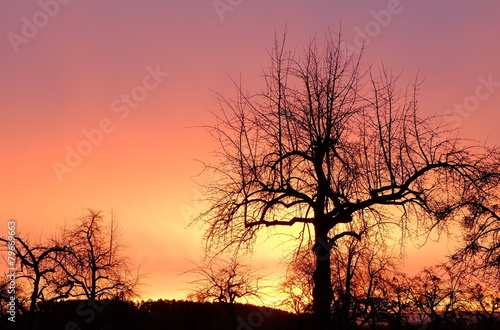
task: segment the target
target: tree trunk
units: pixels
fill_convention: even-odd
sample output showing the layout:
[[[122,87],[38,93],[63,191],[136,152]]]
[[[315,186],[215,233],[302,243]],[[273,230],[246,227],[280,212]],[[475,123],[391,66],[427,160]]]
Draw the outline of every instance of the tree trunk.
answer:
[[[41,276],[39,272],[35,270],[35,277],[33,285],[33,290],[31,295],[31,299],[30,306],[29,314],[34,314],[36,310],[37,301],[38,299],[39,287]]]
[[[95,260],[92,256],[91,276],[91,283],[90,300],[96,301],[97,289],[97,272],[95,264]]]
[[[352,269],[352,261],[353,255],[349,252],[348,259],[346,270],[346,275],[345,290],[342,297],[341,302],[340,320],[342,329],[350,329],[351,327],[350,313],[351,307],[351,289],[352,279],[354,275]]]
[[[315,230],[315,243],[313,249],[316,260],[316,267],[313,276],[314,287],[313,290],[313,310],[316,330],[331,330],[331,305],[333,298],[331,279],[330,258],[330,247],[328,241],[328,230],[320,229],[316,227]]]

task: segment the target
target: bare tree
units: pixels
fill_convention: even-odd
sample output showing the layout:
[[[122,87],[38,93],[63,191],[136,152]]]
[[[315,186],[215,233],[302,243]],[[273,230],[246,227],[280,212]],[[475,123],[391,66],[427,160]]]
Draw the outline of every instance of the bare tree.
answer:
[[[116,220],[112,217],[109,223],[105,221],[100,211],[88,210],[74,225],[64,229],[59,239],[60,244],[70,252],[58,254],[57,260],[64,273],[62,276],[69,279],[74,286],[72,297],[82,297],[93,300],[106,298],[110,299],[115,298],[123,299],[133,296],[139,280],[139,275],[133,274],[130,262],[119,239],[119,233]]]
[[[395,329],[403,329],[408,325],[410,312],[414,305],[412,298],[410,281],[407,275],[401,272],[396,272],[384,279],[381,285],[382,294],[385,299],[386,304],[385,308],[386,314],[386,321]]]
[[[368,251],[364,243],[355,238],[347,239],[337,242],[332,248],[331,253],[333,301],[334,318],[342,329],[356,328],[356,320],[359,313],[358,309],[362,308],[358,304],[357,294],[363,289],[360,288],[369,282],[363,282],[359,279],[360,273],[365,271],[368,265],[364,264],[365,259],[370,257],[367,253],[371,254],[372,251]]]
[[[480,276],[485,274],[483,273],[475,273],[473,276],[465,285],[464,291],[467,302],[467,308],[475,317],[476,324],[482,325],[482,329],[497,329],[500,324],[500,289],[497,284],[497,278],[488,276]]]
[[[196,279],[190,282],[193,286],[192,291],[189,296],[192,299],[202,302],[208,301],[232,304],[238,302],[247,302],[251,298],[257,298],[261,295],[260,291],[261,287],[259,283],[264,277],[257,274],[257,270],[240,262],[237,258],[224,259],[222,258],[211,259],[209,263],[197,266],[193,269],[187,272],[198,275]]]
[[[235,100],[220,96],[221,111],[216,115],[216,124],[206,127],[219,144],[216,154],[220,162],[207,167],[215,172],[215,180],[206,186],[210,207],[200,218],[209,224],[206,236],[208,246],[219,249],[234,245],[244,248],[251,246],[260,229],[271,226],[305,225],[305,230],[311,229],[314,235],[313,251],[315,255],[313,302],[316,329],[330,329],[330,310],[333,297],[331,278],[330,251],[336,241],[347,235],[361,240],[360,234],[347,229],[346,224],[357,222],[395,224],[406,230],[411,224],[423,231],[443,228],[447,222],[462,213],[470,201],[481,204],[496,191],[499,181],[499,150],[473,145],[469,142],[448,137],[446,127],[440,126],[437,118],[422,118],[418,113],[417,98],[418,82],[405,89],[397,88],[397,80],[387,68],[363,70],[359,57],[347,54],[341,47],[341,40],[327,35],[325,44],[321,45],[315,40],[309,43],[299,55],[285,49],[285,41],[277,39],[270,54],[271,66],[264,72],[265,88],[261,93],[249,94],[236,82],[237,94]],[[471,222],[483,215],[470,211]]]
[[[237,322],[235,302],[247,302],[251,299],[259,299],[262,295],[261,291],[262,287],[260,283],[264,276],[258,274],[256,269],[242,263],[235,257],[227,259],[218,257],[210,259],[207,264],[198,265],[193,269],[186,272],[196,274],[197,278],[190,282],[193,287],[189,289],[192,291],[187,297],[200,302],[221,302],[231,317],[232,326],[233,330],[237,328]]]
[[[73,288],[73,284],[67,280],[59,281],[56,273],[61,272],[61,267],[55,260],[57,254],[69,253],[67,249],[56,244],[45,243],[30,243],[27,238],[15,237],[14,253],[19,264],[19,268],[15,275],[18,281],[17,285],[22,288],[27,294],[26,300],[30,303],[26,307],[25,314],[31,317],[40,310],[39,304],[47,304],[60,299],[68,298],[70,293]],[[8,244],[9,240],[0,237],[0,241]],[[23,303],[18,306],[24,308]]]
[[[279,285],[279,291],[285,295],[285,298],[282,302],[281,306],[296,313],[302,322],[301,316],[307,314],[312,313],[312,299],[313,283],[312,276],[314,272],[314,257],[310,250],[306,248],[299,248],[296,254],[294,254],[293,259],[288,266],[287,275]]]
[[[430,329],[439,329],[441,324],[446,322],[450,323],[458,320],[458,311],[466,308],[465,304],[466,300],[463,292],[465,273],[455,271],[457,270],[443,265],[423,269],[420,274],[411,279],[411,292],[413,304],[420,312],[422,316],[421,322],[424,324],[428,322]]]
[[[358,256],[359,260],[355,266],[351,268],[351,275],[350,292],[346,290],[349,295],[340,296],[346,300],[341,300],[341,306],[346,306],[341,311],[341,319],[346,321],[342,323],[345,329],[358,327],[363,328],[366,324],[370,325],[372,329],[376,329],[381,321],[385,321],[387,314],[387,298],[383,293],[383,286],[385,281],[395,273],[397,263],[393,257],[382,248],[382,244],[378,245],[373,243],[378,241],[370,241],[370,245],[366,244],[366,239],[358,250],[347,250],[351,253]],[[350,258],[349,252],[346,257]],[[340,285],[347,283],[339,282]]]

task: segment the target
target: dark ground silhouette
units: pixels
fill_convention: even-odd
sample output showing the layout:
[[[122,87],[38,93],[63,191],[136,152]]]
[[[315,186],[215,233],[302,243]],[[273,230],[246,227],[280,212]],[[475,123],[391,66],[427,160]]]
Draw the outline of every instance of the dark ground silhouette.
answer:
[[[52,304],[43,309],[35,318],[33,328],[29,326],[28,321],[21,316],[17,316],[15,324],[8,321],[5,316],[1,318],[0,329],[93,329],[97,330],[120,329],[187,329],[220,330],[231,329],[231,320],[222,303],[201,303],[186,301],[167,300],[149,301],[138,303],[119,301],[99,301],[93,302],[78,300],[72,300]],[[255,329],[267,330],[276,329],[299,329],[298,316],[280,310],[250,305],[236,304],[237,321],[238,329],[246,330]]]
[[[138,303],[115,300],[94,301],[82,300],[71,300],[49,304],[42,307],[40,312],[36,315],[34,320],[29,320],[21,315],[17,315],[15,323],[9,322],[5,314],[0,317],[0,329],[10,330],[15,329],[81,329],[104,330],[115,329],[126,330],[130,329],[209,330],[231,330],[231,318],[223,303],[202,303],[187,301],[166,300],[150,301]],[[236,304],[237,322],[236,330],[312,330],[312,314],[298,315],[275,309],[244,304]],[[457,330],[464,329],[471,330],[488,329],[493,330],[500,329],[500,320],[491,321],[470,313],[458,314],[454,319],[427,325],[409,324],[403,327],[399,327],[382,322],[374,327],[365,326],[360,329],[427,329]]]

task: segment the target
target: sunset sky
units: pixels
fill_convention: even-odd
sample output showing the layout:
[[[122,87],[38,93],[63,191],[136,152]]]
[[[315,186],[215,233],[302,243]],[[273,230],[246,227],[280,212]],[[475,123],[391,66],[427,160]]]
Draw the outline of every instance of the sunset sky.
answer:
[[[299,1],[201,0],[153,1],[42,0],[38,1],[2,1],[0,13],[0,218],[0,236],[5,234],[7,219],[17,219],[19,232],[32,238],[48,237],[59,227],[77,217],[87,208],[102,210],[107,217],[112,211],[117,217],[124,232],[123,241],[128,245],[130,258],[145,274],[144,298],[184,298],[187,277],[179,275],[202,257],[201,226],[187,227],[192,216],[204,208],[198,201],[196,177],[203,168],[199,160],[209,160],[216,145],[199,125],[213,121],[210,111],[218,111],[215,91],[227,96],[235,95],[230,78],[241,79],[246,90],[257,91],[264,87],[261,72],[269,63],[267,51],[272,45],[275,31],[281,33],[287,25],[289,47],[300,49],[315,33],[321,39],[326,31],[338,32],[340,27],[347,46],[355,47],[367,35],[364,60],[378,66],[381,62],[402,73],[402,86],[417,75],[425,80],[420,93],[420,111],[425,115],[452,113],[448,119],[459,126],[461,135],[496,145],[500,144],[500,45],[498,41],[500,2],[491,0],[431,0]],[[251,262],[266,273],[283,274],[283,267],[278,265],[286,251],[274,239],[257,247]],[[417,251],[409,244],[407,264],[410,270],[433,263],[447,251],[436,252],[436,244]]]

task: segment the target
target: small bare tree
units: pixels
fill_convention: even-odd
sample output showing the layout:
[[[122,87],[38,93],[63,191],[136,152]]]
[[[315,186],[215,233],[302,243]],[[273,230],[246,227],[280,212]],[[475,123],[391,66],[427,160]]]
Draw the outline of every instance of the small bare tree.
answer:
[[[58,243],[70,252],[58,254],[57,260],[64,273],[63,277],[69,279],[74,287],[71,294],[74,297],[83,297],[90,300],[115,298],[122,299],[132,297],[139,281],[139,275],[133,274],[129,258],[125,254],[124,248],[119,239],[119,232],[116,220],[112,215],[110,222],[106,223],[100,211],[88,210],[75,224],[63,230]]]
[[[261,296],[261,287],[259,283],[264,277],[257,274],[257,270],[249,266],[243,264],[236,258],[225,259],[221,258],[211,259],[209,263],[197,266],[193,269],[187,272],[198,275],[196,279],[190,282],[192,286],[189,298],[197,301],[204,302],[206,301],[233,304],[237,302],[247,302],[251,298],[257,298]]]
[[[386,322],[390,324],[395,329],[403,329],[408,325],[410,317],[411,311],[414,306],[412,298],[410,281],[408,277],[405,273],[397,271],[383,279],[383,283],[381,285],[382,294],[385,300],[386,304],[385,308],[386,312]]]
[[[465,310],[465,298],[463,290],[465,273],[457,272],[453,269],[444,265],[423,269],[418,275],[411,279],[411,294],[413,303],[422,316],[421,320],[422,324],[429,323],[430,327],[438,329],[442,323],[453,322],[458,319],[458,310]]]
[[[188,298],[199,302],[221,302],[231,318],[232,328],[236,329],[237,325],[236,308],[235,303],[240,302],[248,303],[250,299],[259,299],[262,295],[260,282],[264,277],[258,274],[256,269],[242,263],[235,257],[227,259],[217,257],[208,260],[210,262],[197,266],[186,273],[196,274],[197,278],[190,282],[192,286]]]
[[[60,299],[68,298],[73,288],[73,284],[66,279],[62,281],[58,279],[58,275],[61,271],[61,267],[55,260],[57,255],[65,254],[69,252],[66,248],[56,244],[46,243],[30,243],[28,239],[19,237],[15,237],[15,256],[19,265],[19,269],[15,275],[18,281],[18,286],[23,286],[23,290],[28,294],[27,299],[30,305],[26,307],[25,313],[30,317],[39,311],[39,304],[47,304]],[[6,239],[0,238],[1,241],[7,244],[10,242]],[[25,308],[21,304],[20,308]]]
[[[480,274],[474,274],[474,276],[466,283],[464,291],[467,302],[466,307],[474,316],[476,323],[480,325],[485,329],[497,329],[500,324],[500,289],[497,284],[497,280],[495,277],[485,276],[480,276]]]
[[[286,277],[279,285],[279,291],[285,294],[285,298],[282,303],[282,307],[291,310],[301,317],[302,315],[312,313],[312,299],[313,283],[312,276],[315,268],[314,257],[310,250],[306,248],[299,248],[293,259],[289,264]]]

